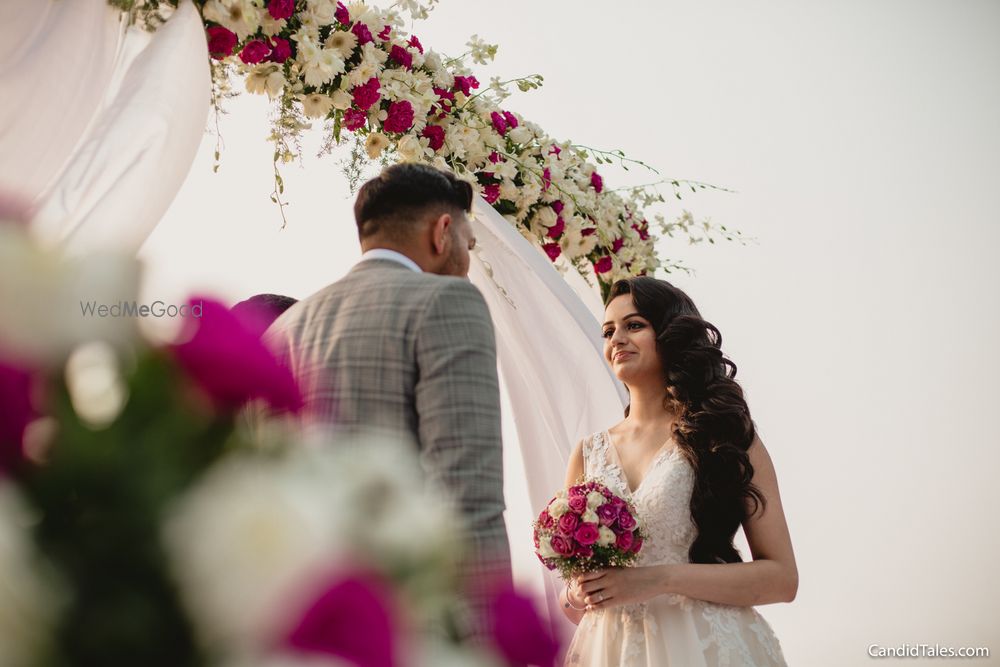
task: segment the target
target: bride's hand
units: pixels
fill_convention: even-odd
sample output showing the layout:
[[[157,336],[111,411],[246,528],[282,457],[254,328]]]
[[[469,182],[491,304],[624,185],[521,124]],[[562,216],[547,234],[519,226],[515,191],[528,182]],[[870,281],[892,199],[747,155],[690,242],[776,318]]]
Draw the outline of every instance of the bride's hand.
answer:
[[[600,609],[644,602],[661,593],[664,579],[662,568],[657,565],[647,567],[611,568],[583,574],[577,577],[577,583],[585,595],[584,599],[588,609]]]

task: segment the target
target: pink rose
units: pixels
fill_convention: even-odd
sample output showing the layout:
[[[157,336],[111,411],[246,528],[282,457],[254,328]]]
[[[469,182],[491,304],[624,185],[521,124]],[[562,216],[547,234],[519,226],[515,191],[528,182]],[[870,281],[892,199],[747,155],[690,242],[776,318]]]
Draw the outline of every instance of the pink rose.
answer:
[[[334,15],[337,21],[344,25],[349,25],[351,21],[349,11],[345,5],[341,2],[337,2],[337,6]]]
[[[562,557],[569,557],[574,553],[575,547],[571,539],[557,534],[552,536],[550,543],[554,551]]]
[[[568,495],[571,496],[577,495],[582,496],[586,496],[587,490],[585,486],[579,485],[574,485],[568,489]]]
[[[593,550],[591,546],[578,545],[576,550],[574,554],[575,557],[584,558],[591,558],[593,555]]]
[[[351,30],[354,33],[358,40],[358,46],[363,46],[363,45],[374,41],[369,29],[365,23],[358,23],[354,24]]]
[[[499,198],[500,192],[500,188],[499,184],[488,184],[483,187],[483,196],[486,201],[491,204],[495,203]]]
[[[365,125],[367,121],[367,115],[365,112],[352,108],[351,108],[344,111],[344,126],[351,131],[355,131]]]
[[[367,111],[370,108],[381,98],[380,89],[380,83],[377,77],[372,77],[366,83],[353,88],[352,93],[354,103],[359,109]]]
[[[558,521],[558,529],[564,536],[573,536],[574,532],[579,524],[579,516],[571,512],[567,512],[560,517]]]
[[[596,171],[591,174],[590,183],[597,193],[601,193],[603,189],[603,179]]]
[[[643,545],[643,539],[640,537],[634,539],[634,541],[630,549],[631,553],[638,553]]]
[[[429,146],[432,150],[437,151],[443,146],[445,138],[445,131],[442,126],[434,125],[426,125],[422,132],[422,136],[429,139]]]
[[[616,547],[624,551],[628,551],[632,547],[634,539],[634,534],[631,532],[624,532],[617,536],[616,543]]]
[[[410,39],[408,43],[411,46],[415,48],[422,54],[425,52],[418,38],[414,34]]]
[[[608,501],[612,504],[619,513],[626,508],[626,504],[624,500],[619,497],[615,496]]]
[[[547,235],[554,240],[558,240],[564,231],[565,227],[565,222],[561,216],[558,216],[556,222],[554,225],[548,229]]]
[[[397,133],[402,133],[406,132],[412,127],[414,119],[414,111],[411,102],[404,100],[391,103],[388,110],[386,119],[383,126],[386,131]]]
[[[268,4],[268,11],[271,17],[276,20],[288,19],[293,15],[295,7],[295,0],[271,0]]]
[[[407,50],[398,45],[393,45],[390,51],[389,57],[403,67],[408,70],[412,68],[413,57],[411,53]]]
[[[585,546],[589,546],[595,543],[599,538],[599,532],[598,525],[593,523],[582,523],[573,535],[578,543]]]
[[[615,523],[619,516],[619,511],[612,503],[605,503],[597,508],[596,512],[599,518],[601,525],[610,526]]]
[[[568,505],[573,512],[580,514],[584,512],[587,506],[586,496],[577,494],[575,495],[570,495],[568,499]]]
[[[207,28],[206,32],[208,39],[208,49],[212,58],[220,60],[231,55],[238,41],[237,36],[232,32],[221,26],[212,26]]]
[[[594,264],[595,271],[597,274],[601,274],[609,272],[613,266],[611,258],[608,256],[603,256],[597,260]]]
[[[282,63],[291,56],[291,49],[288,41],[279,37],[272,37],[273,46],[271,48],[271,52],[268,60],[277,63]]]
[[[636,526],[636,521],[632,514],[627,510],[622,510],[618,516],[618,521],[621,528],[627,531],[633,530]]]
[[[256,64],[262,62],[270,55],[271,49],[266,43],[260,40],[252,40],[247,42],[241,51],[239,56],[242,61],[247,64]]]
[[[508,129],[506,119],[498,112],[495,111],[491,113],[491,118],[492,124],[495,129],[501,136],[505,135]]]
[[[555,520],[547,511],[543,511],[539,517],[539,522],[542,527],[546,529],[550,529],[553,528]]]
[[[553,262],[560,256],[561,252],[561,246],[557,243],[547,243],[543,245],[543,249],[549,258]]]

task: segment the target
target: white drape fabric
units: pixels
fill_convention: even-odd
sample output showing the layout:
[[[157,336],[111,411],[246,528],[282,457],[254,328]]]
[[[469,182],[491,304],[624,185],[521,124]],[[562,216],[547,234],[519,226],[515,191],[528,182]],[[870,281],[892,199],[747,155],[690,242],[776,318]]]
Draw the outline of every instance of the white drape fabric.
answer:
[[[569,454],[580,439],[621,420],[627,394],[603,360],[600,327],[592,309],[600,300],[593,296],[590,307],[540,251],[481,198],[476,198],[473,223],[477,242],[470,268],[470,280],[483,292],[494,320],[501,377],[515,427],[516,451],[506,442],[508,453],[518,460],[521,470],[507,468],[508,486],[516,484],[511,475],[523,474],[528,500],[508,498],[508,523],[512,549],[532,553],[530,522],[564,484]],[[556,594],[561,584],[535,560],[530,572],[514,572],[522,582],[527,578],[536,590],[545,590],[550,622],[565,636],[572,628],[559,609]]]
[[[0,86],[5,100],[0,109],[0,186],[27,199],[33,206],[32,230],[49,244],[63,244],[72,255],[110,248],[128,253],[137,251],[170,205],[189,170],[204,131],[210,101],[210,75],[202,21],[192,3],[186,1],[155,34],[125,24],[119,11],[110,8],[105,0],[0,0]]]

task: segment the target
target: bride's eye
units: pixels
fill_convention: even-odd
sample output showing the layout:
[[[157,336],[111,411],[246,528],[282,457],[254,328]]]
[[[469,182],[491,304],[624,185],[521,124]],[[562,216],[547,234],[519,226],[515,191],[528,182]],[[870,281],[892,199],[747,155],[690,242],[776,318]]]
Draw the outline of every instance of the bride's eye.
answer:
[[[633,330],[641,329],[644,325],[640,322],[636,322],[634,321],[629,323],[629,328]]]
[[[610,338],[613,333],[613,329],[605,329],[602,333],[602,338]]]

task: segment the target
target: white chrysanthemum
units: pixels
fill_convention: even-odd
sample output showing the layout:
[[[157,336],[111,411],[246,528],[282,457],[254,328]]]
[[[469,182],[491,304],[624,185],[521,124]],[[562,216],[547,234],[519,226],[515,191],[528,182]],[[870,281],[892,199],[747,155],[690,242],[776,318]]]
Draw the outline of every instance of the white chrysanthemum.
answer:
[[[379,132],[373,132],[366,137],[365,146],[366,152],[371,159],[377,159],[390,144],[389,139],[383,134]]]
[[[333,24],[337,21],[335,15],[337,8],[335,0],[308,0],[307,7],[305,12],[299,12],[300,18],[305,14],[310,15],[319,25],[324,26]]]
[[[362,60],[359,64],[352,69],[347,75],[349,82],[352,86],[359,86],[365,84],[372,78],[377,78],[382,71],[382,66],[376,62],[369,60]]]
[[[312,86],[320,86],[329,82],[335,77],[345,71],[345,62],[334,50],[320,49],[316,57],[303,65],[303,72],[305,83]]]
[[[609,546],[615,543],[617,538],[613,530],[603,525],[599,527],[599,531],[598,546]]]
[[[286,19],[275,19],[266,11],[261,13],[260,25],[263,32],[266,36],[273,36],[279,34],[286,26]]]
[[[53,590],[40,571],[28,527],[31,522],[28,510],[12,485],[0,479],[0,665],[7,667],[25,667],[36,663],[36,651],[49,637],[54,625],[59,604]]]
[[[532,176],[527,176],[527,182],[520,189],[516,202],[519,207],[526,208],[532,206],[538,201],[542,191],[542,186],[540,182]]]
[[[516,164],[513,160],[504,160],[495,165],[494,174],[499,178],[512,180],[516,178],[518,174],[518,168]]]
[[[219,24],[236,34],[241,41],[254,34],[260,25],[260,10],[253,0],[208,0],[201,10],[204,18]]]
[[[313,118],[325,118],[333,107],[333,100],[330,96],[320,93],[307,94],[300,97],[303,105],[303,111],[306,117]]]
[[[541,206],[534,212],[533,221],[537,221],[538,224],[546,228],[554,226],[557,221],[557,214],[550,206]]]
[[[357,46],[358,40],[356,36],[353,32],[337,30],[331,33],[325,42],[325,47],[335,51],[345,60],[349,59]]]
[[[519,193],[519,188],[514,182],[508,179],[505,179],[501,181],[499,188],[500,198],[510,201],[516,201]]]
[[[385,18],[377,8],[368,6],[363,2],[354,2],[347,5],[350,16],[352,22],[358,22],[363,23],[369,28],[370,32],[374,35],[381,31],[386,22]]]

